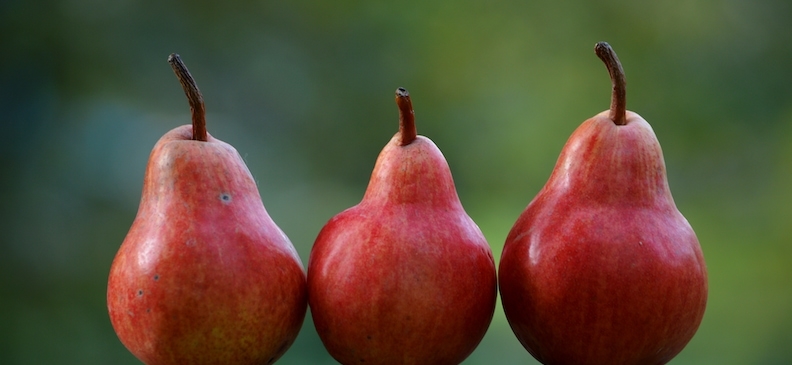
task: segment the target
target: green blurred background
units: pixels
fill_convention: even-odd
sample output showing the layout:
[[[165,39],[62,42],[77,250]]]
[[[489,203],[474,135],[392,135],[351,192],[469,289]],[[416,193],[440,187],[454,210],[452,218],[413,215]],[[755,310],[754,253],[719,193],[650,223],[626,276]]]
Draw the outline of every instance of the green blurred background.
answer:
[[[664,149],[670,182],[677,204],[698,233],[710,273],[710,295],[706,315],[696,336],[672,364],[792,364],[792,46],[792,2],[786,0],[528,1],[304,1],[4,0],[0,2],[0,202],[0,364],[137,364],[114,334],[106,312],[105,291],[109,266],[135,215],[148,154],[160,135],[190,120],[186,99],[165,58],[172,52],[180,53],[198,82],[206,100],[210,133],[238,148],[258,182],[264,204],[307,262],[313,239],[329,217],[360,201],[377,154],[397,129],[397,112],[392,93],[401,85],[411,91],[419,133],[431,137],[447,157],[464,206],[486,235],[497,259],[512,223],[546,180],[567,137],[584,120],[609,107],[610,84],[606,70],[592,50],[596,41],[607,40],[619,54],[628,79],[628,107],[650,121]],[[523,364],[536,363],[515,339],[499,306],[487,335],[465,364]],[[284,364],[332,364],[308,317],[296,342],[280,362]]]

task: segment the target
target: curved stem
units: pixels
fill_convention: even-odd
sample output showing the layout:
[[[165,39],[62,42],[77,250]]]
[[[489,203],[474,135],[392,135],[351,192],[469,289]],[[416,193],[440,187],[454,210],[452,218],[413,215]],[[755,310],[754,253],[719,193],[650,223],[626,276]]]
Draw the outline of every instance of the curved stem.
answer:
[[[609,117],[615,124],[620,125],[626,124],[626,84],[624,72],[621,64],[615,52],[609,44],[605,42],[598,42],[595,47],[595,52],[600,59],[604,62],[609,72],[612,83],[612,93]]]
[[[405,146],[411,143],[416,139],[417,135],[414,119],[414,113],[410,99],[409,92],[400,86],[396,91],[396,100],[399,110],[399,123],[400,145]]]
[[[205,108],[202,95],[195,82],[192,76],[178,54],[174,53],[168,57],[168,61],[177,77],[187,97],[191,109],[193,132],[193,140],[202,141],[207,141],[207,135],[205,115]]]
[[[410,99],[410,92],[406,89],[402,87],[396,89],[396,103],[399,107],[399,136],[401,136],[399,143],[401,146],[405,146],[413,142],[418,133],[415,129],[415,112],[412,108],[412,102]]]

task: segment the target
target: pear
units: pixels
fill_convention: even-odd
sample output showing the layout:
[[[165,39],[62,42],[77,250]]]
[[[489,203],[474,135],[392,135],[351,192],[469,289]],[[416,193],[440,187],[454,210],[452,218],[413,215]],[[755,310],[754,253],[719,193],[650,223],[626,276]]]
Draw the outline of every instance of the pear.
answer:
[[[317,332],[330,354],[342,364],[458,364],[472,352],[482,339],[492,319],[497,294],[495,265],[489,245],[478,227],[461,206],[447,161],[431,139],[416,134],[412,105],[408,91],[400,87],[396,92],[396,101],[399,108],[399,130],[379,154],[367,189],[361,202],[333,217],[320,231],[311,252],[308,267],[309,303]]]
[[[107,291],[108,310],[112,324],[121,342],[139,359],[149,365],[194,364],[270,364],[279,358],[293,343],[303,322],[307,305],[306,276],[298,255],[288,238],[272,220],[263,206],[255,181],[239,154],[231,145],[214,138],[206,132],[203,99],[194,81],[178,55],[172,54],[169,60],[188,97],[192,111],[192,124],[178,127],[165,134],[154,146],[147,165],[139,210],[112,264]]]
[[[695,334],[705,311],[708,288],[706,266],[698,240],[690,225],[677,208],[670,192],[661,147],[650,125],[636,113],[627,111],[624,74],[616,54],[607,43],[599,42],[594,49],[608,68],[613,84],[611,108],[585,121],[569,138],[548,181],[519,217],[507,237],[499,266],[499,282],[503,308],[509,323],[520,342],[536,359],[545,364],[664,364],[678,354]]]

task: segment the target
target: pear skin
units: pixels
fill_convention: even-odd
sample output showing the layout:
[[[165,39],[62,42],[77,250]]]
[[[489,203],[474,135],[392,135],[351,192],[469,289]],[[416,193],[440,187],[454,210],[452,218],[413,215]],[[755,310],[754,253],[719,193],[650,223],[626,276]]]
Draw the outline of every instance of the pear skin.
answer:
[[[368,187],[361,202],[333,217],[321,230],[312,249],[308,269],[309,302],[316,329],[328,352],[341,364],[459,364],[474,350],[483,337],[492,319],[497,292],[495,266],[490,248],[479,228],[465,212],[459,200],[447,162],[435,144],[426,137],[416,136],[411,103],[407,91],[399,87],[396,98],[400,111],[400,130],[384,148],[377,159]]]
[[[545,364],[665,364],[678,354],[695,334],[705,311],[708,290],[706,266],[699,242],[691,226],[677,208],[670,191],[661,147],[650,125],[637,114],[626,110],[623,72],[614,52],[605,42],[597,44],[596,51],[608,67],[614,87],[611,109],[586,120],[569,138],[548,181],[519,217],[507,237],[499,266],[499,284],[504,312],[517,338],[536,359]]]
[[[169,59],[186,91],[193,110],[193,125],[183,125],[168,132],[157,142],[151,153],[145,174],[142,195],[138,213],[113,262],[109,277],[107,297],[110,319],[119,339],[135,356],[148,365],[192,364],[271,364],[293,344],[303,322],[307,304],[306,277],[297,253],[288,238],[272,220],[263,205],[254,179],[237,151],[230,145],[206,133],[202,97],[178,56],[173,54]]]

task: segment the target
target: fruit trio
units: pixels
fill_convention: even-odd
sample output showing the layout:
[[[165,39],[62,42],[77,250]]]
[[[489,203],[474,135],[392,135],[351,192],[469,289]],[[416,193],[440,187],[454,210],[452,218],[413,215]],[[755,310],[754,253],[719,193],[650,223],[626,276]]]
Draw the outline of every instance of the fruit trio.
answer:
[[[202,95],[177,54],[168,58],[187,96],[192,111],[192,123],[169,131],[157,142],[148,160],[139,211],[113,262],[106,295],[111,322],[120,340],[138,359],[149,365],[188,364],[272,364],[294,343],[309,305],[317,332],[329,353],[342,364],[459,364],[476,348],[490,325],[500,290],[503,309],[515,336],[536,359],[545,364],[664,364],[678,354],[695,334],[705,311],[708,290],[706,267],[696,234],[676,207],[669,189],[661,148],[648,122],[626,108],[624,72],[610,45],[600,41],[594,48],[607,67],[613,84],[611,108],[585,121],[569,138],[546,185],[526,207],[508,234],[496,274],[495,261],[486,239],[460,203],[447,162],[433,141],[417,134],[409,92],[400,87],[396,92],[400,128],[378,157],[362,202],[336,215],[319,231],[305,271],[291,242],[268,215],[251,174],[235,149],[207,133]]]

